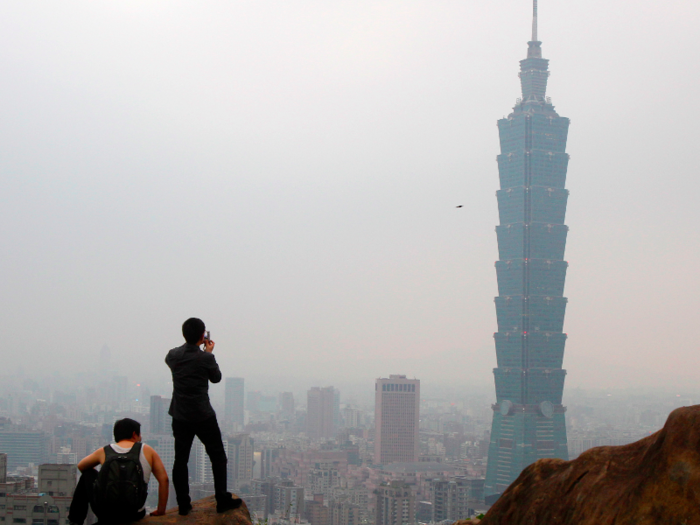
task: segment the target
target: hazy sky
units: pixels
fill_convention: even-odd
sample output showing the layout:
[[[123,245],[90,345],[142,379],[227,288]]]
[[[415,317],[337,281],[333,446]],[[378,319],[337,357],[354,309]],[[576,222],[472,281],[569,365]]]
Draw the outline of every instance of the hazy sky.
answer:
[[[338,1],[6,0],[0,3],[0,283],[1,375],[23,366],[27,373],[94,369],[104,343],[131,377],[165,377],[164,353],[181,342],[180,325],[189,315],[203,318],[212,332],[224,376],[272,377],[270,391],[292,379],[314,385],[372,382],[375,377],[401,372],[430,383],[493,384],[497,242],[497,119],[508,114],[519,94],[518,61],[526,56],[532,4],[527,0]],[[571,118],[567,261],[567,386],[670,385],[692,388],[700,377],[699,127],[700,107],[700,4],[685,0],[541,0],[539,35],[552,72],[548,92],[561,115]]]

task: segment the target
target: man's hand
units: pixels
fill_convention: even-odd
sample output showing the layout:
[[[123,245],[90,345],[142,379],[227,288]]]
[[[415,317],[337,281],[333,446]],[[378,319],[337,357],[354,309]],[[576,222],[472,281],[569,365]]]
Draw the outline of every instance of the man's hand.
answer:
[[[215,346],[215,342],[212,340],[205,340],[204,343],[205,346],[204,351],[211,353],[213,352]]]
[[[165,509],[158,509],[150,513],[150,516],[158,516],[165,515],[166,512]]]

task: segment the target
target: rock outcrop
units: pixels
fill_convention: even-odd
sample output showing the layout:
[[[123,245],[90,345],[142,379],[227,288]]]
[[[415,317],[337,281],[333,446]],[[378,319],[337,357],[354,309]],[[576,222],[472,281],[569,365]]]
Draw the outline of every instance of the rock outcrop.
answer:
[[[193,508],[189,515],[185,516],[179,516],[177,508],[168,510],[166,514],[162,516],[153,517],[149,516],[137,522],[138,525],[163,525],[167,524],[172,525],[252,525],[250,514],[244,501],[240,508],[220,514],[216,514],[216,504],[214,496],[209,497],[198,500],[192,502]]]
[[[504,493],[481,521],[475,520],[456,522],[462,525],[570,525],[644,525],[659,524],[700,525],[700,406],[678,408],[670,414],[663,429],[652,435],[626,446],[592,448],[571,461],[548,459],[540,460],[526,468]]]

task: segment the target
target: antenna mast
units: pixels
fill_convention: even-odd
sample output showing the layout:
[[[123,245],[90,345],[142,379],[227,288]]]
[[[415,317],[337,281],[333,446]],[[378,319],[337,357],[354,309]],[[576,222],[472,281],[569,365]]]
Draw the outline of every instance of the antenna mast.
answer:
[[[538,41],[537,27],[538,17],[538,0],[533,0],[533,11],[532,34],[532,41],[534,42]]]

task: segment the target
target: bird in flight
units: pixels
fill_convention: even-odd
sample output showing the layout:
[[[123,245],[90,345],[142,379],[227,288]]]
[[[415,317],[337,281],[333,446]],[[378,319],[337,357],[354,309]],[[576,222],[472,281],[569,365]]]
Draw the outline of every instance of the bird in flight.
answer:
[[[462,205],[457,205],[456,208],[461,208],[464,206]]]

